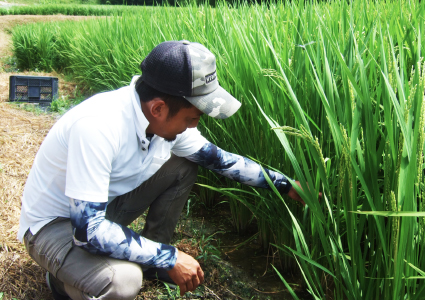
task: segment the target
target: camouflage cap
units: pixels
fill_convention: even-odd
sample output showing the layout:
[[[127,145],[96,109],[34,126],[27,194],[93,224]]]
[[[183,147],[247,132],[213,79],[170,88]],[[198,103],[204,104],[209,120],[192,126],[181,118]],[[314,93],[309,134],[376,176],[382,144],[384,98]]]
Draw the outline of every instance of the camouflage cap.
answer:
[[[171,95],[183,97],[200,110],[209,116],[216,118],[223,119],[232,116],[239,108],[242,104],[219,85],[216,70],[216,58],[207,48],[200,44],[182,40],[184,41],[172,41],[164,42],[155,47],[146,57],[141,64],[142,74],[142,80],[147,84],[160,91]]]

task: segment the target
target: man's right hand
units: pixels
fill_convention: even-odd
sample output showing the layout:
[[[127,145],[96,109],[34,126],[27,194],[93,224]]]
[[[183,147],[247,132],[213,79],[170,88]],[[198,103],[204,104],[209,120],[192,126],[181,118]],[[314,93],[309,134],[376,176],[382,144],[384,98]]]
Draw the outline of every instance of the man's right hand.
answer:
[[[302,205],[305,206],[305,204],[304,200],[303,200],[295,189],[292,186],[287,195],[294,200],[301,202]],[[295,182],[302,190],[301,183],[299,181],[295,181]],[[319,202],[321,201],[322,197],[322,192],[319,192]]]
[[[204,273],[201,268],[198,262],[192,257],[178,250],[177,260],[173,269],[167,272],[171,278],[180,288],[180,293],[182,297],[186,292],[190,291],[194,291],[199,285],[203,283],[204,279]]]

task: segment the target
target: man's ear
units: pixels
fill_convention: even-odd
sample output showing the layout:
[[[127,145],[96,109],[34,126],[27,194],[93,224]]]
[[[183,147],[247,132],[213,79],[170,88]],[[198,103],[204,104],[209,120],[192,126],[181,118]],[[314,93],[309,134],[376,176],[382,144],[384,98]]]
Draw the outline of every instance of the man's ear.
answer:
[[[149,108],[151,115],[156,118],[163,118],[167,116],[168,112],[168,107],[162,99],[159,98],[155,98],[151,100],[151,104]]]

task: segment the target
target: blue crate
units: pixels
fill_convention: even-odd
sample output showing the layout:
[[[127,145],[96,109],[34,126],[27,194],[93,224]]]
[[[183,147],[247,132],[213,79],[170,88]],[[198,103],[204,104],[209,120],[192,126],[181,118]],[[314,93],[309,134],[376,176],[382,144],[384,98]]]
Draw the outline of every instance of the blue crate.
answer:
[[[58,78],[54,77],[22,76],[10,76],[9,95],[9,100],[15,102],[39,103],[40,104],[50,104],[53,100],[57,99],[58,93]]]

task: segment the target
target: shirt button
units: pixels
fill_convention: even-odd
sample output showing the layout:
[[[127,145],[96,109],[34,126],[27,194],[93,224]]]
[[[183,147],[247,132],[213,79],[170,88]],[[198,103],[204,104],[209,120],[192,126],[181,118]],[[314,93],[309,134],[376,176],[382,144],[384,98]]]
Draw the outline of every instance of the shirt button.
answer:
[[[145,144],[145,140],[142,140],[142,144]]]
[[[142,146],[142,150],[145,151],[147,149],[143,147]]]

